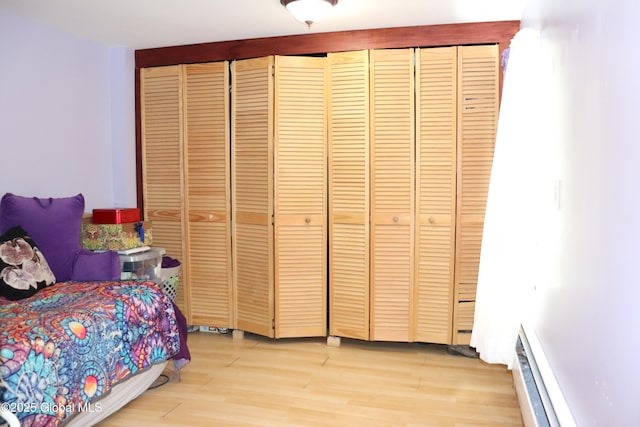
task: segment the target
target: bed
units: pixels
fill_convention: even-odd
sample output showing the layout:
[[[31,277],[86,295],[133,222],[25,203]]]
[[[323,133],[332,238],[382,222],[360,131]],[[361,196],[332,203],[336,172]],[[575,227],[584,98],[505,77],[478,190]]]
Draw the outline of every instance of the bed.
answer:
[[[181,313],[169,298],[152,282],[120,281],[96,281],[90,282],[68,281],[44,288],[29,298],[13,301],[0,297],[0,394],[4,408],[16,414],[22,426],[43,426],[92,425],[109,415],[145,390],[162,372],[168,361],[172,360],[176,371],[190,360],[186,343],[186,323]]]
[[[112,251],[94,252],[82,248],[80,236],[85,204],[83,194],[62,198],[25,197],[7,193],[0,199],[0,418],[11,418],[7,411],[16,415],[22,426],[86,426],[95,424],[144,391],[161,373],[170,360],[177,371],[190,359],[186,341],[187,328],[185,319],[173,302],[154,282],[121,281],[121,267],[118,253]]]

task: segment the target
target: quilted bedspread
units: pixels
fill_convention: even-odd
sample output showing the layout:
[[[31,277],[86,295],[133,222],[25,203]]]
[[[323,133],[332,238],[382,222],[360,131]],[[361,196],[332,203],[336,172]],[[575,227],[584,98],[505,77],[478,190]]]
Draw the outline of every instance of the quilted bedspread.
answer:
[[[136,282],[62,282],[42,290],[32,297],[17,301],[10,301],[0,297],[0,400],[5,407],[17,415],[23,426],[59,426],[75,412],[100,409],[99,400],[116,384],[156,363],[169,359],[180,351],[180,337],[173,304],[154,283]]]

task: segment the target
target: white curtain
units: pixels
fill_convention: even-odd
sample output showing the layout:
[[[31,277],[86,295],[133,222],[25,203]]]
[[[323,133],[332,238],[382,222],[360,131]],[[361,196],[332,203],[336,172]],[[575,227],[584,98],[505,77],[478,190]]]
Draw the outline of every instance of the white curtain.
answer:
[[[536,218],[542,204],[548,203],[553,191],[540,173],[545,169],[543,123],[544,99],[544,62],[542,58],[538,33],[530,29],[521,29],[510,44],[509,61],[506,69],[484,228],[477,289],[475,313],[471,344],[479,352],[481,359],[489,363],[500,363],[512,367],[515,346],[519,329],[526,313],[526,301],[531,298],[537,276],[535,264],[540,246],[541,230],[537,228],[540,218]]]

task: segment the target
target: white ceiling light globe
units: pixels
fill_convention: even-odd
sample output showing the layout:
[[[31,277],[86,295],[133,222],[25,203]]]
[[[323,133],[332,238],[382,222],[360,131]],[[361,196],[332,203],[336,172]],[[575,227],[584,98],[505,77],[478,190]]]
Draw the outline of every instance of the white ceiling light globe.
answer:
[[[314,23],[319,21],[329,14],[333,6],[338,1],[324,0],[295,0],[289,2],[285,5],[288,11],[293,15],[295,19],[310,26]]]

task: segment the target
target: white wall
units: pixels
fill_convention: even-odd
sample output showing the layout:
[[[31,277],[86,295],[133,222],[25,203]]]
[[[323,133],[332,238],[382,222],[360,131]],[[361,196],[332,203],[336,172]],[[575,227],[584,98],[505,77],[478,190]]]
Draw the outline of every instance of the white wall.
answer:
[[[26,196],[61,197],[84,193],[87,212],[94,207],[135,206],[135,133],[133,95],[133,51],[122,48],[112,48],[87,41],[4,12],[0,12],[0,142],[3,172],[0,181],[0,195],[9,192]]]
[[[111,108],[110,112],[111,122],[111,139],[113,170],[113,206],[126,207],[135,207],[137,203],[136,173],[135,132],[135,82],[134,78],[135,62],[133,51],[127,48],[111,48],[109,53],[110,65],[110,78]]]
[[[555,151],[553,158],[539,167],[549,169],[561,184],[559,210],[544,226],[555,231],[545,250],[555,255],[542,265],[538,259],[530,259],[530,271],[548,270],[549,281],[537,285],[532,318],[527,322],[540,344],[578,426],[640,426],[640,362],[640,194],[640,73],[637,32],[640,25],[640,3],[636,0],[528,0],[521,26],[540,29],[543,45],[550,56],[550,77],[547,83],[551,93],[547,106],[548,119],[536,125],[545,127]]]

